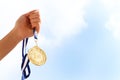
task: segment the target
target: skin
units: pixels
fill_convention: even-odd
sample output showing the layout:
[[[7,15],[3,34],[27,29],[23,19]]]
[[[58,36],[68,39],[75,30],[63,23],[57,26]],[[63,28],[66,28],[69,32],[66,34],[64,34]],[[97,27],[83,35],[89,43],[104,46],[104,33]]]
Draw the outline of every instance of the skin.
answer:
[[[0,41],[0,60],[2,60],[15,46],[22,40],[27,37],[32,37],[33,35],[33,28],[34,30],[34,27],[39,34],[40,24],[41,21],[40,20],[40,15],[38,10],[34,10],[29,12],[25,14],[24,14],[18,18],[18,19],[15,24],[14,28],[2,39]]]

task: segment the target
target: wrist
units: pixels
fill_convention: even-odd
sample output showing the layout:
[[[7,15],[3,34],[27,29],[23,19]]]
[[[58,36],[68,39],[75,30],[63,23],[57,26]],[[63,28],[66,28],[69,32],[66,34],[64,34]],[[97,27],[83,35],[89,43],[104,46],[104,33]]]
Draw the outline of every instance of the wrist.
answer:
[[[20,41],[24,38],[23,37],[20,33],[18,29],[14,28],[11,32],[11,33],[15,38],[16,39],[19,41]]]

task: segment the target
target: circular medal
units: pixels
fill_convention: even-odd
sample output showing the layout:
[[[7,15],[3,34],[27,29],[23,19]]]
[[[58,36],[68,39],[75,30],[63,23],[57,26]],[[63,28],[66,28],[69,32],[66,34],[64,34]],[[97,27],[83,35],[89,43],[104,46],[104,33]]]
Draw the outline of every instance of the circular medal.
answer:
[[[45,64],[47,58],[45,52],[36,45],[37,46],[35,46],[29,50],[28,51],[28,57],[31,63],[32,63],[38,66]]]

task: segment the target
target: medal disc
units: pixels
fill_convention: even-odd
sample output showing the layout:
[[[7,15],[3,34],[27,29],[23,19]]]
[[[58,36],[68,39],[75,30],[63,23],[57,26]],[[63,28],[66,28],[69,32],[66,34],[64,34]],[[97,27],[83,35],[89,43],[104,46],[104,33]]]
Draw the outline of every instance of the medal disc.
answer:
[[[37,46],[35,46],[29,50],[28,51],[28,57],[31,63],[32,63],[38,66],[45,64],[47,58],[45,52]]]

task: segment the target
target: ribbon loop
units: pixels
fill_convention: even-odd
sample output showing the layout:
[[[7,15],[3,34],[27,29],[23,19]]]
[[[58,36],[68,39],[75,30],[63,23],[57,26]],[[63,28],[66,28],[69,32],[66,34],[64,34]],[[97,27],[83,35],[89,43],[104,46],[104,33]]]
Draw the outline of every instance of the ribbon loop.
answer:
[[[23,40],[22,53],[22,62],[21,66],[22,76],[22,80],[23,80],[27,79],[30,75],[31,71],[30,72],[29,60],[27,56],[26,49],[27,44],[28,40],[28,38],[26,38]]]

